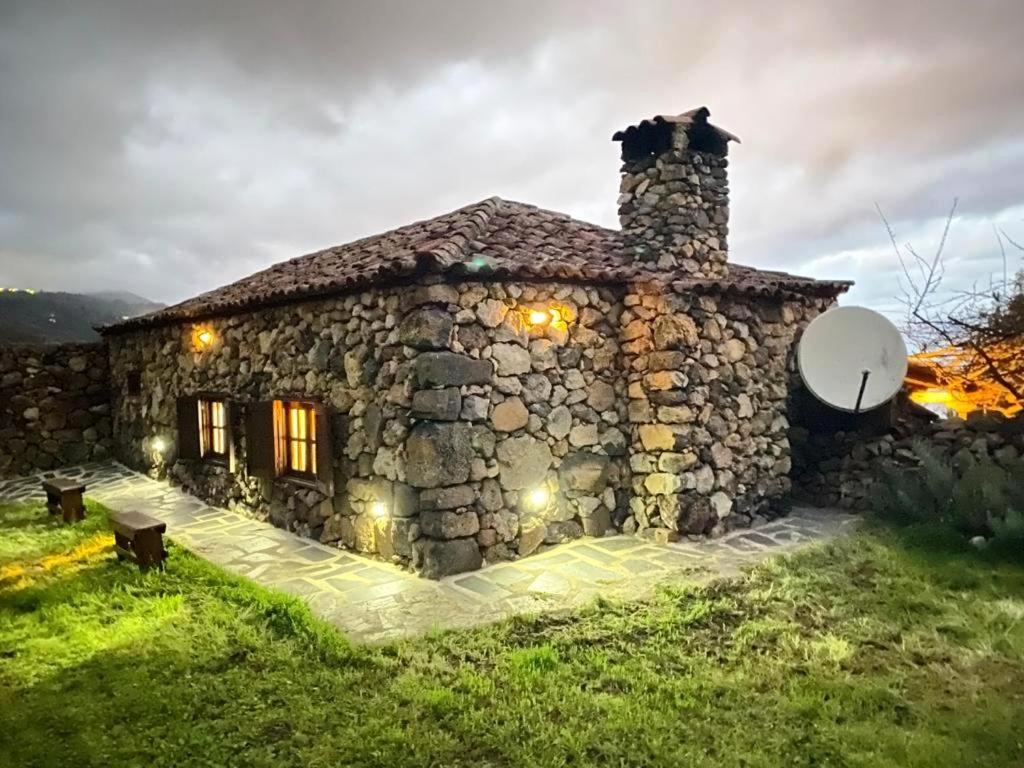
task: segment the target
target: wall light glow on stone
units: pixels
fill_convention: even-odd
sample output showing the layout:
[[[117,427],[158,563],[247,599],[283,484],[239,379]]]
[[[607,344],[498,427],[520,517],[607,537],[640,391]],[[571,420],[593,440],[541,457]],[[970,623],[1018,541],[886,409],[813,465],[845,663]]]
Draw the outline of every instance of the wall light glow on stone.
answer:
[[[158,453],[163,453],[166,449],[167,445],[165,440],[161,437],[157,437],[152,440],[151,445],[153,450]]]
[[[203,350],[211,346],[215,338],[215,334],[209,327],[198,326],[193,329],[192,336],[193,345],[196,350]]]
[[[550,496],[548,489],[544,486],[538,486],[527,493],[527,501],[530,506],[536,509],[541,509],[547,506]]]
[[[385,517],[387,513],[387,508],[384,502],[377,501],[370,504],[368,508],[368,511],[371,517],[379,519]]]

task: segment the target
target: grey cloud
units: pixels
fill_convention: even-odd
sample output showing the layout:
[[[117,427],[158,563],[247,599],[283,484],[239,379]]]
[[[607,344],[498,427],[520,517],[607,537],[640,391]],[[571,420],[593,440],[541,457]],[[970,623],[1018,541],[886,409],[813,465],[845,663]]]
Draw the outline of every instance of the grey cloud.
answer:
[[[1020,2],[836,3],[690,3],[268,2],[9,2],[0,9],[0,283],[69,288],[121,287],[173,301],[239,277],[282,258],[423,218],[492,194],[521,199],[614,226],[618,163],[610,132],[643,116],[708,104],[715,120],[745,141],[732,154],[734,259],[779,268],[827,268],[832,276],[863,279],[857,299],[885,305],[892,267],[873,203],[879,201],[901,231],[923,231],[959,195],[964,215],[983,221],[1024,203],[1024,103],[1024,49],[1017,39],[1024,15]],[[955,271],[961,281],[990,262],[994,242]],[[871,269],[839,253],[880,253]]]

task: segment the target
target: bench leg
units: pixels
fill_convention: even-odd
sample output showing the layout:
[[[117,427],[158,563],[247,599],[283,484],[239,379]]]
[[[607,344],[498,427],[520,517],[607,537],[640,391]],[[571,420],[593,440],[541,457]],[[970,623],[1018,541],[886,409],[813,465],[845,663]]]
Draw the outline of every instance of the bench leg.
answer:
[[[69,491],[64,493],[61,502],[61,506],[64,522],[69,524],[81,521],[85,518],[85,513],[82,495],[81,491]]]
[[[55,515],[62,510],[60,510],[60,496],[48,490],[46,491],[47,499],[47,508],[50,515]]]
[[[116,531],[114,532],[116,556],[119,561],[124,561],[128,556],[124,553],[131,550],[131,541]]]
[[[164,567],[165,552],[162,543],[162,535],[156,531],[141,531],[136,535],[133,543],[137,561],[140,569],[145,570],[153,566],[160,568]]]

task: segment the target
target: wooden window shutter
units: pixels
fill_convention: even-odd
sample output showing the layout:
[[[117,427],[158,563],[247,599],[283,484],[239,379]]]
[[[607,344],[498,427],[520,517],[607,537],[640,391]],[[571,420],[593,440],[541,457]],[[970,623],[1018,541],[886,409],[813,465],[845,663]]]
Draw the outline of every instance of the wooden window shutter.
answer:
[[[246,427],[246,455],[248,472],[253,475],[271,477],[277,475],[276,468],[273,401],[252,402],[247,406]]]
[[[236,468],[235,447],[235,436],[234,421],[238,414],[234,403],[228,399],[224,401],[226,431],[225,429],[225,435],[228,467],[229,471],[234,472]]]
[[[333,495],[334,475],[334,466],[332,446],[330,412],[324,404],[314,404],[316,438],[316,469],[318,482],[323,485],[328,496]]]
[[[198,460],[200,456],[200,445],[197,398],[193,396],[180,396],[177,401],[177,456],[179,460]]]

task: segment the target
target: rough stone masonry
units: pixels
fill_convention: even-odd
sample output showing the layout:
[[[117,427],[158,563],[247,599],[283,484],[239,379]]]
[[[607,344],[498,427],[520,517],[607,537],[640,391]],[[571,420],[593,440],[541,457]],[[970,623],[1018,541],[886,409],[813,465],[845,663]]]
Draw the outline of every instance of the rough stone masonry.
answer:
[[[111,457],[113,445],[109,398],[108,352],[105,346],[97,344],[73,344],[60,346],[14,345],[0,348],[0,478],[17,476],[61,466]]]
[[[622,531],[663,539],[721,533],[784,512],[790,492],[789,397],[794,378],[793,349],[800,330],[849,285],[762,271],[727,263],[728,192],[726,154],[731,135],[709,124],[705,110],[648,120],[617,134],[623,157],[619,233],[526,205],[494,199],[375,237],[301,257],[169,309],[108,328],[117,452],[126,463],[172,479],[202,497],[259,516],[303,536],[405,563],[434,578],[525,555],[570,539]],[[251,431],[262,402],[297,399],[321,404],[329,425],[317,440],[329,446],[329,469],[313,478],[253,471],[259,440]],[[184,460],[179,406],[203,392],[228,402],[230,449],[227,461]],[[198,328],[210,342],[196,345]]]

